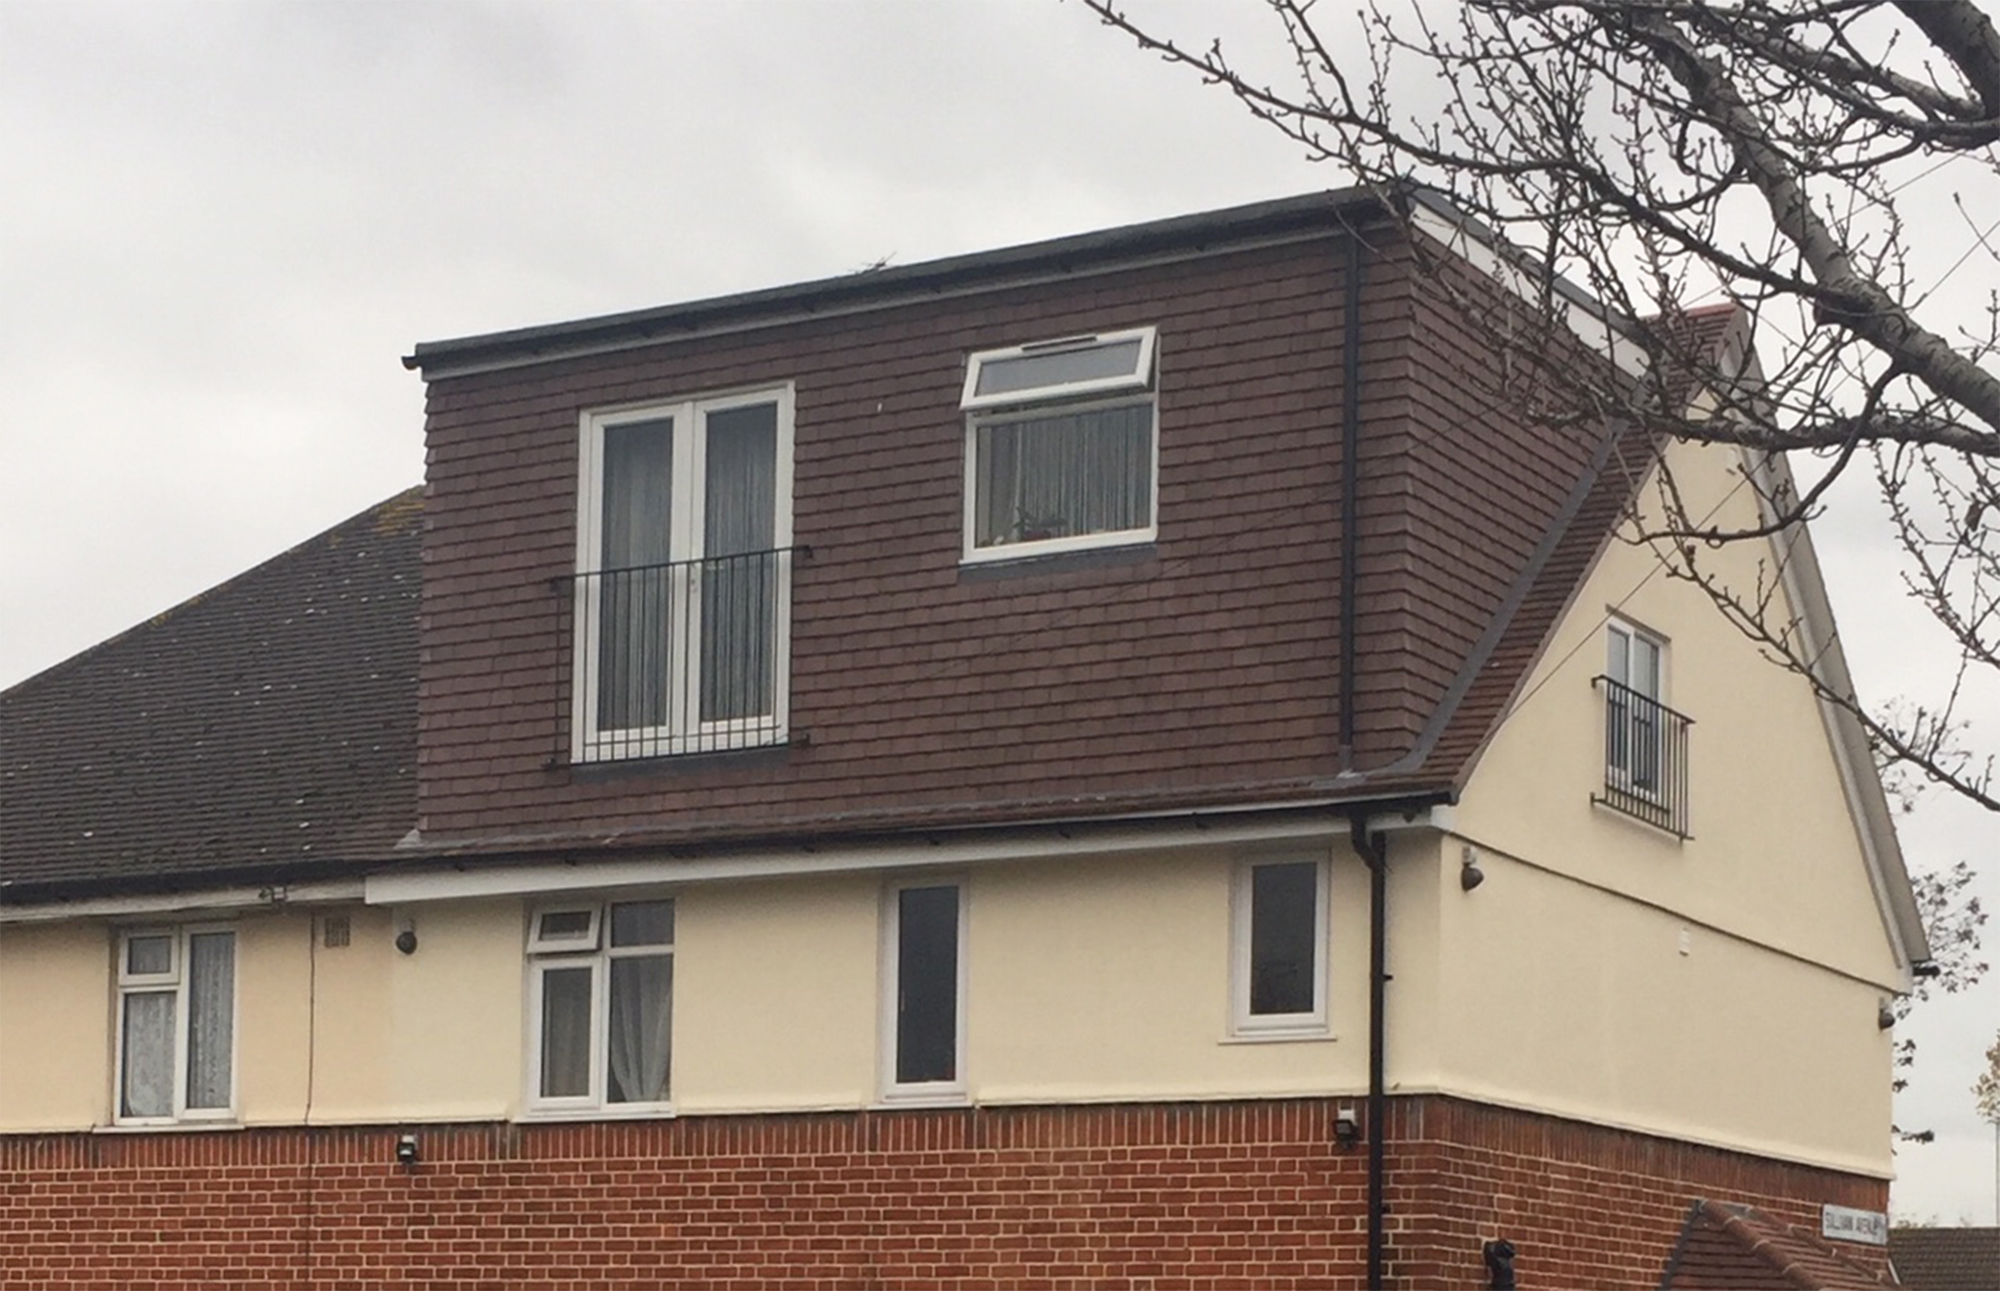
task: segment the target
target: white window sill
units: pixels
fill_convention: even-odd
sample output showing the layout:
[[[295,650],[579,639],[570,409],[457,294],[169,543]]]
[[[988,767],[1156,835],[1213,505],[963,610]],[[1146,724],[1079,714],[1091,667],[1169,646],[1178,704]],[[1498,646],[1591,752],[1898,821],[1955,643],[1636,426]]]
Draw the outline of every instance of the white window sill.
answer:
[[[928,1108],[969,1106],[971,1102],[968,1090],[961,1085],[947,1088],[922,1088],[894,1089],[881,1093],[875,1107],[882,1110],[911,1107]]]
[[[1289,1043],[1327,1043],[1337,1041],[1339,1036],[1323,1026],[1314,1027],[1280,1028],[1234,1032],[1219,1039],[1217,1043],[1227,1045]]]
[[[661,1104],[634,1106],[571,1108],[529,1108],[512,1119],[520,1123],[547,1122],[587,1122],[672,1119],[677,1113],[671,1105]]]
[[[1157,528],[1013,543],[968,549],[962,553],[961,565],[969,565],[1030,560],[1052,556],[1155,544],[1157,540]]]
[[[91,1133],[110,1135],[127,1135],[172,1133],[235,1132],[248,1128],[241,1122],[233,1119],[183,1120],[129,1121],[91,1127]]]

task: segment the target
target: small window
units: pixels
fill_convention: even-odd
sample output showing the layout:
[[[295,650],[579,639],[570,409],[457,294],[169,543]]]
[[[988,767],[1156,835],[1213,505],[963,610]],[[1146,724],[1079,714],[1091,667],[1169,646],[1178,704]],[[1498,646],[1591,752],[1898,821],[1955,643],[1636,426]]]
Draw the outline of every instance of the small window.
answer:
[[[530,1105],[538,1110],[665,1110],[670,1093],[674,907],[670,899],[536,910],[529,933],[530,993]]]
[[[1605,672],[1593,680],[1604,698],[1604,790],[1592,799],[1685,839],[1691,837],[1689,798],[1689,737],[1692,720],[1667,706],[1668,650],[1665,640],[1626,621],[1614,619],[1607,624]]]
[[[1324,860],[1302,859],[1246,863],[1237,869],[1233,907],[1233,1030],[1244,1035],[1324,1034],[1326,1027],[1326,951],[1328,936],[1328,866]]]
[[[227,1119],[234,1109],[234,932],[226,929],[196,928],[131,932],[119,938],[118,1121],[132,1123],[161,1123],[187,1119]]]
[[[961,405],[967,411],[965,559],[974,560],[1012,558],[1152,540],[1156,533],[1155,502],[1157,471],[1156,404],[1152,393],[1155,331],[1150,329],[1067,338],[971,355]]]
[[[922,882],[899,885],[889,891],[885,986],[887,1097],[950,1098],[961,1096],[964,1089],[964,887],[958,882]]]

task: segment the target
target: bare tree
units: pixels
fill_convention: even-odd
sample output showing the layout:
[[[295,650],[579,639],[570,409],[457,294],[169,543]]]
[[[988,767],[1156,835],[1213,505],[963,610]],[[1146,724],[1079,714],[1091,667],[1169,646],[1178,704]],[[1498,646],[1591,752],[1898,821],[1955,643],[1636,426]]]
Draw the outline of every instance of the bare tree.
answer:
[[[1783,468],[1750,472],[1764,503],[1758,525],[1728,529],[1683,505],[1670,477],[1661,483],[1667,521],[1645,534],[1676,574],[1699,582],[1763,651],[1857,713],[1884,755],[1994,811],[2000,809],[1993,759],[1961,743],[1963,706],[1970,689],[2000,684],[2000,379],[1992,368],[2000,333],[2000,296],[1964,304],[1965,269],[1995,264],[1995,211],[1937,207],[1939,183],[2000,179],[2000,31],[1969,0],[1734,0],[1475,0],[1446,4],[1377,0],[1354,39],[1315,0],[1241,0],[1268,13],[1280,59],[1256,73],[1203,33],[1164,32],[1142,17],[1143,0],[1081,0],[1107,25],[1231,92],[1251,112],[1410,213],[1412,192],[1434,193],[1524,251],[1516,267],[1530,299],[1553,308],[1571,282],[1598,300],[1642,359],[1632,380],[1609,382],[1544,356],[1566,352],[1511,314],[1481,304],[1515,371],[1535,371],[1534,406],[1550,416],[1640,427],[1656,446],[1683,439],[1739,445],[1756,455],[1809,454],[1803,491]],[[1864,708],[1776,593],[1779,570],[1748,588],[1724,584],[1699,558],[1714,543],[1785,535],[1849,479],[1877,495],[1904,553],[1906,587],[1956,646],[1958,664],[1932,694],[1885,709]],[[1749,369],[1705,346],[1699,307],[1714,302],[1741,310],[1760,361]],[[1964,254],[1939,273],[1931,245],[1914,239],[1905,206],[1920,196],[1929,228],[1945,215]],[[1714,407],[1690,416],[1689,390],[1706,389]]]

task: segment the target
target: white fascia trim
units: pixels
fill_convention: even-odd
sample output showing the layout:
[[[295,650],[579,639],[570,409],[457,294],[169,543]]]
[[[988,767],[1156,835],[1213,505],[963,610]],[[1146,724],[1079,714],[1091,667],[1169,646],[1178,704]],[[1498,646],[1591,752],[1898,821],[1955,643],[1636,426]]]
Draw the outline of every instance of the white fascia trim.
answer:
[[[1908,893],[1911,885],[1892,819],[1858,720],[1815,688],[1815,695],[1884,928],[1901,976],[1900,991],[1906,995],[1914,987],[1912,936],[1921,945],[1923,934],[1913,895],[1907,904],[1895,900],[1893,879]],[[1852,682],[1833,622],[1809,529],[1801,525],[1789,532],[1790,549],[1772,551],[1794,616],[1803,656],[1827,671],[1821,680],[1829,686],[1853,694]],[[1766,524],[1778,518],[1771,499],[1778,488],[1793,489],[1789,467],[1782,457],[1738,449],[1745,473],[1755,481],[1760,515]],[[1774,549],[1786,535],[1773,534],[1770,541]],[[1906,930],[1905,919],[1919,921]]]
[[[317,904],[361,901],[364,895],[363,880],[353,879],[260,887],[226,888],[200,892],[90,899],[15,907],[0,907],[0,925],[36,923],[88,918],[125,918],[178,916],[186,913],[284,907],[291,904]]]
[[[530,896],[718,881],[977,865],[1095,855],[1347,841],[1349,825],[1343,816],[1270,821],[1222,820],[1204,824],[1077,834],[1070,838],[1046,832],[1032,837],[973,838],[934,843],[924,841],[735,853],[728,856],[495,866],[463,871],[448,869],[370,875],[365,882],[365,902],[371,906],[486,897]],[[1421,812],[1411,821],[1395,815],[1397,825],[1407,828],[1427,823]],[[1385,816],[1370,821],[1379,828],[1389,824]]]
[[[1410,224],[1441,244],[1521,300],[1537,304],[1541,293],[1520,266],[1463,223],[1453,221],[1420,203],[1411,210]],[[1628,375],[1644,376],[1650,368],[1644,350],[1628,341],[1622,330],[1611,321],[1610,311],[1600,305],[1596,312],[1563,292],[1553,293],[1562,323],[1591,349],[1607,358]]]

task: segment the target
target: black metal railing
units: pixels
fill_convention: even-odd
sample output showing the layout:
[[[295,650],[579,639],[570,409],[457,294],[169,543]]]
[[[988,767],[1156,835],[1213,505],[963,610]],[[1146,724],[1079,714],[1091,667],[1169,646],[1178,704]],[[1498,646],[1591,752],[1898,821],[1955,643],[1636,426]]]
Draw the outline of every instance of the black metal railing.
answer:
[[[1593,680],[1605,697],[1605,778],[1603,791],[1591,799],[1685,839],[1691,837],[1688,786],[1689,729],[1693,721],[1648,696],[1602,674]]]
[[[555,580],[566,601],[559,646],[568,665],[558,758],[587,762],[675,756],[773,744],[785,738],[789,595],[794,549],[786,548],[581,573]]]

